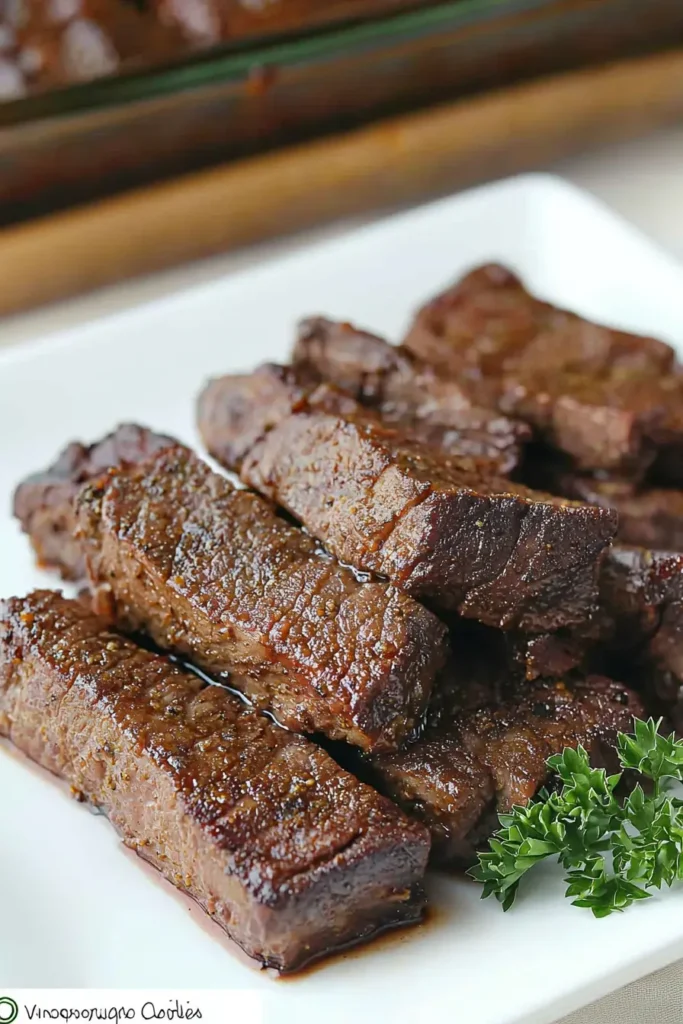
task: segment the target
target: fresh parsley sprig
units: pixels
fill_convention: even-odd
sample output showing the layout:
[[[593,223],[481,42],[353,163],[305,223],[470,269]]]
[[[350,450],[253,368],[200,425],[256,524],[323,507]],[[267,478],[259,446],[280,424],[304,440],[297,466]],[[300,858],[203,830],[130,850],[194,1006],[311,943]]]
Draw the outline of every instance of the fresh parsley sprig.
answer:
[[[501,825],[469,874],[484,885],[482,898],[494,895],[506,911],[513,905],[521,878],[540,861],[555,857],[566,871],[567,895],[575,906],[589,908],[597,918],[623,910],[661,888],[683,878],[683,801],[670,792],[675,783],[683,781],[683,741],[659,733],[661,722],[635,720],[633,734],[618,734],[617,753],[623,771],[609,777],[603,769],[593,769],[584,747],[566,748],[563,753],[547,760],[562,786],[556,791],[543,790],[525,807],[515,806],[509,814],[500,814]],[[638,782],[624,799],[617,795],[617,788],[625,773],[637,773],[644,783]]]

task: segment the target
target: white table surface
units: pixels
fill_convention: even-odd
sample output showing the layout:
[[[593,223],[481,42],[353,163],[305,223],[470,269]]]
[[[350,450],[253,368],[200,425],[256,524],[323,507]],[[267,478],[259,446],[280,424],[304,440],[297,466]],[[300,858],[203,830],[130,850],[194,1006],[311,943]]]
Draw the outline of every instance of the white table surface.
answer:
[[[682,127],[622,145],[605,148],[545,169],[561,175],[597,195],[661,245],[683,261],[683,131]],[[33,339],[58,328],[84,322],[112,311],[124,309],[197,283],[218,278],[268,257],[302,246],[309,242],[348,231],[372,218],[362,218],[340,225],[246,251],[188,265],[169,272],[109,289],[90,296],[5,321],[0,329],[0,344],[14,344]],[[610,997],[570,1016],[557,1024],[681,1024],[683,1020],[683,962],[631,985]]]

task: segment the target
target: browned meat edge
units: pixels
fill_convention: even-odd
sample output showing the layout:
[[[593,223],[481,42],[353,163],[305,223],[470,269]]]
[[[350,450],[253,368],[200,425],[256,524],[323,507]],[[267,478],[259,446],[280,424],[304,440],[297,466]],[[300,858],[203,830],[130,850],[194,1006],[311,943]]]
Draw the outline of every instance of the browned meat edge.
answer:
[[[419,726],[448,647],[445,627],[427,610],[387,583],[362,583],[318,549],[317,543],[276,515],[269,504],[253,494],[238,490],[180,445],[159,450],[139,464],[115,468],[83,489],[77,499],[79,539],[83,546],[97,610],[110,615],[124,630],[146,632],[158,646],[185,656],[210,673],[231,676],[232,684],[244,691],[258,707],[270,710],[289,728],[343,738],[366,749],[394,749]]]
[[[497,814],[527,803],[550,778],[546,759],[568,747],[585,746],[594,765],[615,768],[613,747],[617,732],[630,730],[633,717],[642,714],[643,706],[635,694],[622,684],[595,675],[512,686],[511,694],[480,704],[481,690],[475,683],[474,700],[470,709],[461,711],[403,751],[370,757],[370,780],[409,813],[431,827],[433,856],[436,861],[462,864],[472,861],[476,848],[497,827]]]
[[[410,594],[494,626],[540,632],[583,620],[593,610],[600,557],[616,532],[616,516],[611,512],[541,495],[509,481],[476,476],[470,462],[445,457],[368,418],[351,398],[325,385],[307,394],[289,380],[288,372],[266,366],[250,377],[227,377],[211,384],[198,401],[199,428],[210,453],[226,466],[239,470],[244,481],[289,511],[340,560],[362,571],[387,577]],[[265,402],[263,379],[278,399]]]
[[[618,514],[618,539],[626,544],[664,551],[683,551],[683,491],[679,490],[635,485],[632,481],[615,478],[603,479],[576,473],[552,457],[538,458],[527,466],[526,472],[550,491],[613,510]]]
[[[683,554],[615,544],[607,552],[601,568],[598,606],[593,616],[584,623],[552,635],[526,636],[520,634],[511,636],[507,646],[528,680],[581,668],[583,672],[599,672],[624,681],[642,696],[648,713],[665,716],[679,730],[683,729]],[[486,637],[486,648],[492,648],[495,638]]]
[[[46,470],[33,475],[18,485],[13,498],[13,512],[30,538],[39,565],[43,568],[59,571],[65,580],[81,581],[86,577],[82,546],[73,536],[75,524],[73,500],[83,484],[114,465],[135,464],[154,451],[175,443],[172,439],[132,424],[123,424],[99,443],[86,447],[77,442],[68,445],[61,453],[55,463]]]
[[[597,657],[602,657],[604,663],[614,665],[625,679],[642,693],[651,711],[656,714],[665,714],[679,731],[683,730],[683,554],[623,546],[613,547],[604,564],[601,581],[600,609],[594,620],[584,630],[593,641]]]
[[[59,460],[61,485],[54,488],[55,468],[18,487],[15,505],[29,511],[23,522],[38,549],[50,538],[53,565],[63,552],[67,576],[89,543],[92,583],[99,588],[99,608],[106,611],[101,584],[114,601],[109,610],[124,625],[149,632],[158,644],[190,657],[211,673],[234,672],[234,684],[243,688],[257,705],[274,711],[286,725],[301,731],[322,731],[368,748],[391,749],[418,727],[447,648],[446,629],[428,611],[385,583],[362,584],[318,549],[313,541],[278,517],[264,500],[234,489],[181,446],[137,427],[125,426],[90,449],[72,445]],[[93,469],[102,482],[82,504],[82,537],[73,541],[73,497]],[[102,474],[103,464],[110,463],[125,450],[121,476]],[[121,513],[126,516],[126,538],[116,536]],[[107,536],[106,546],[88,534],[89,529]],[[101,524],[94,506],[101,507],[105,518]],[[111,579],[108,573],[120,571],[121,579]],[[115,503],[126,500],[125,510]]]
[[[393,346],[377,336],[345,323],[314,317],[301,321],[291,357],[295,367],[313,379],[330,382],[347,392],[365,406],[377,411],[384,421],[398,426],[415,440],[436,446],[447,454],[477,459],[493,475],[506,476],[519,464],[522,445],[531,438],[531,432],[526,424],[503,416],[497,411],[473,405],[471,398],[455,380],[441,379],[429,364],[415,357],[404,348]]]
[[[659,341],[600,326],[532,297],[515,275],[499,265],[480,267],[421,308],[404,342],[405,348],[447,377],[455,377],[474,402],[497,407],[503,414],[516,416],[532,424],[541,440],[571,456],[580,469],[600,469],[640,477],[661,452],[669,478],[683,467],[683,376],[674,371],[674,349]]]
[[[426,830],[403,816],[391,803],[338,767],[319,747],[280,728],[219,686],[210,686],[107,629],[80,604],[44,590],[0,605],[0,732],[40,765],[67,781],[80,796],[104,811],[126,843],[175,885],[189,893],[252,958],[283,971],[291,971],[338,948],[370,938],[380,930],[419,920],[423,904],[421,884],[429,847]]]

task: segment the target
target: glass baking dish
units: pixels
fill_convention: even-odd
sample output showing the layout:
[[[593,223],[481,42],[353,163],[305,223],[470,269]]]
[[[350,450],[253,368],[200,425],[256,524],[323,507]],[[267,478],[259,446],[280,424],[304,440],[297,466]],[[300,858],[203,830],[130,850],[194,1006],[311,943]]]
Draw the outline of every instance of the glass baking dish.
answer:
[[[573,0],[452,0],[373,19],[265,40],[247,40],[213,49],[177,64],[38,94],[0,105],[0,212],[5,222],[196,168],[353,127],[378,118],[540,75],[683,43],[683,3],[675,0]]]

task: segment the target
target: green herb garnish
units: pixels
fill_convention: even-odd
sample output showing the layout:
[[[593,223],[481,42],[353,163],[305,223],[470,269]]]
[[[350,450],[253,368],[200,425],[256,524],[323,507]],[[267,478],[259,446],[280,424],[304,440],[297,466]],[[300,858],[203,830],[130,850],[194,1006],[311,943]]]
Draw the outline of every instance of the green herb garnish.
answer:
[[[603,769],[592,769],[585,748],[569,749],[547,761],[562,786],[556,791],[543,790],[525,807],[515,806],[509,814],[500,814],[501,829],[490,839],[489,849],[479,855],[479,863],[468,873],[484,886],[482,898],[494,895],[507,911],[515,900],[520,879],[540,861],[554,856],[566,871],[567,895],[575,906],[590,908],[596,917],[604,917],[652,895],[651,891],[683,878],[683,801],[671,793],[672,786],[683,780],[683,741],[658,733],[661,722],[635,720],[633,734],[618,734],[617,751],[623,771],[609,777]],[[615,795],[619,783],[625,773],[637,773],[644,784],[638,781],[625,799]]]

